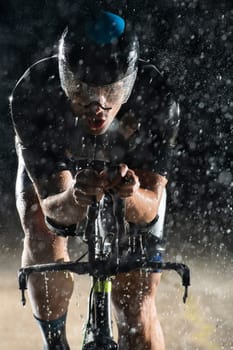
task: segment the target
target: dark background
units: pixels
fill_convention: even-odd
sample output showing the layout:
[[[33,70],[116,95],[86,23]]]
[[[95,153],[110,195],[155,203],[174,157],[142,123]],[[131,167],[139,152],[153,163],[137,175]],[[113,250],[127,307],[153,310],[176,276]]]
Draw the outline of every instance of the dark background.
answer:
[[[0,229],[2,247],[7,250],[10,244],[15,246],[23,238],[15,208],[14,197],[14,187],[17,163],[14,147],[14,139],[8,105],[8,98],[15,83],[29,65],[35,61],[56,52],[58,40],[67,23],[71,21],[75,23],[85,12],[90,2],[92,8],[97,4],[133,20],[141,38],[141,56],[152,59],[170,82],[180,102],[182,119],[176,154],[168,187],[169,191],[167,222],[167,234],[170,242],[175,242],[176,249],[192,249],[195,254],[201,254],[207,250],[215,254],[222,252],[227,255],[232,253],[232,249],[233,161],[233,77],[232,72],[233,42],[232,38],[233,24],[233,9],[229,2],[217,2],[192,0],[148,1],[82,1],[60,0],[56,1],[36,0],[10,0],[0,3],[0,117]]]

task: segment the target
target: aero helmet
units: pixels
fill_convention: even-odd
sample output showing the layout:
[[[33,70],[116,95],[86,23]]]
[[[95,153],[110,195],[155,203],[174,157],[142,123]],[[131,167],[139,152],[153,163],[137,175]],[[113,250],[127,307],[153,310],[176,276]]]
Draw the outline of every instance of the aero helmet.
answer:
[[[93,18],[89,18],[75,30],[68,28],[65,29],[60,41],[58,58],[59,60],[59,71],[62,87],[68,96],[73,92],[80,93],[86,92],[91,94],[92,89],[101,88],[114,99],[114,94],[116,94],[120,83],[124,92],[121,96],[121,104],[126,102],[132,90],[136,78],[139,53],[139,45],[137,35],[132,31],[132,27],[121,17],[110,12],[102,11]]]

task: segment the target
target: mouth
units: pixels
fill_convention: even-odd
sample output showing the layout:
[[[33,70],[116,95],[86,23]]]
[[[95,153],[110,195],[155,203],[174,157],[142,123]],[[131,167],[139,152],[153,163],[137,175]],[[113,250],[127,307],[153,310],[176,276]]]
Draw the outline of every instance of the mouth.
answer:
[[[92,117],[88,117],[87,119],[88,125],[91,130],[96,131],[102,130],[105,125],[106,121],[106,118],[102,117],[100,118]]]

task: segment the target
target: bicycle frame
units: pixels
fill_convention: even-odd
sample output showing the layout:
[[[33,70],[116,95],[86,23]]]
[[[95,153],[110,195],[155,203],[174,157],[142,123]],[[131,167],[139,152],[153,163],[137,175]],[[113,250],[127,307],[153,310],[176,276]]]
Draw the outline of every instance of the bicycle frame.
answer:
[[[83,341],[82,350],[91,350],[104,349],[102,350],[118,349],[117,343],[113,339],[112,325],[111,310],[111,293],[112,283],[110,278],[104,279],[94,278],[93,285],[93,299],[91,303],[89,303],[89,318],[86,327]]]
[[[162,262],[155,262],[148,259],[143,255],[128,254],[126,257],[120,259],[118,245],[119,235],[121,234],[122,224],[120,218],[114,239],[111,258],[106,258],[105,254],[99,250],[98,241],[96,235],[96,227],[95,223],[99,212],[99,207],[97,203],[93,203],[89,208],[87,216],[87,222],[85,231],[87,236],[88,250],[88,262],[78,261],[34,265],[19,269],[19,288],[22,293],[22,302],[24,306],[26,302],[25,295],[25,289],[27,289],[27,281],[30,274],[35,272],[60,271],[68,271],[80,274],[88,274],[92,276],[93,282],[90,295],[89,304],[88,319],[83,341],[82,350],[111,350],[118,349],[117,343],[113,340],[111,312],[111,278],[119,273],[126,273],[138,269],[142,269],[150,273],[160,270],[174,270],[179,274],[182,279],[182,283],[185,289],[183,300],[185,302],[188,295],[188,287],[190,284],[190,273],[189,269],[186,265],[178,263]],[[122,215],[122,207],[118,206],[116,210],[117,215]]]

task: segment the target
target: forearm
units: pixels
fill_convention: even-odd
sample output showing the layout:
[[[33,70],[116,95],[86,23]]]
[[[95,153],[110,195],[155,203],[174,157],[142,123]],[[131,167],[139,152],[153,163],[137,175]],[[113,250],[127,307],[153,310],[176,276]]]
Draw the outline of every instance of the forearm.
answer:
[[[67,226],[78,223],[84,219],[86,214],[86,207],[82,207],[78,205],[70,192],[71,190],[69,189],[61,193],[50,196],[42,200],[41,205],[45,216],[46,216],[53,220],[56,224],[60,225]]]
[[[165,184],[158,184],[153,191],[148,189],[140,188],[136,191],[134,195],[126,199],[126,220],[132,223],[139,224],[144,225],[142,224],[147,224],[154,220],[157,215],[162,195],[165,188]]]

